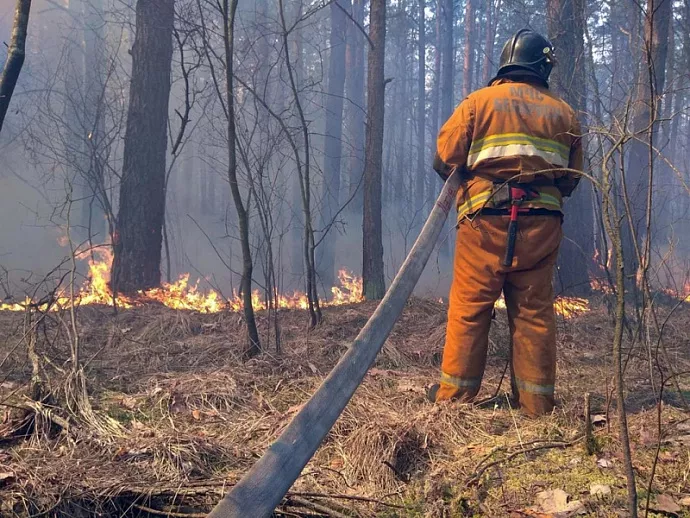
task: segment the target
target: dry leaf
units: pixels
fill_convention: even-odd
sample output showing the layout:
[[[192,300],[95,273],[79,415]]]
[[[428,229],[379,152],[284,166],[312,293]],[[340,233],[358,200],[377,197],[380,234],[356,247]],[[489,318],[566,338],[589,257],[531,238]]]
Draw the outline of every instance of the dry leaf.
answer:
[[[562,490],[557,489],[555,490],[548,490],[540,492],[536,495],[536,503],[540,510],[544,512],[557,512],[567,506],[568,494]]]
[[[117,460],[121,458],[127,454],[127,449],[124,447],[119,447],[116,451],[114,455],[114,460]]]
[[[299,412],[302,408],[304,405],[304,403],[301,403],[303,404],[294,405],[288,408],[286,414],[290,414]]]
[[[611,487],[607,485],[601,484],[590,484],[590,494],[594,496],[606,496],[611,495]]]
[[[558,489],[539,492],[536,497],[537,510],[546,513],[553,513],[555,517],[564,518],[585,512],[584,504],[578,500],[569,502],[568,501],[569,496],[565,491]]]
[[[307,364],[314,375],[318,374],[319,372],[317,368],[313,363],[309,362]]]
[[[403,392],[412,392],[425,393],[424,388],[413,382],[408,380],[402,380],[397,384],[398,391]]]
[[[369,375],[374,376],[388,376],[392,374],[392,372],[387,369],[373,368],[368,371]]]
[[[598,467],[603,469],[607,468],[611,468],[613,467],[613,463],[612,461],[605,458],[601,458],[597,460],[597,465]]]
[[[198,409],[194,409],[192,412],[192,417],[196,420],[200,420],[201,418],[201,413]]]
[[[654,511],[675,515],[683,510],[681,508],[676,501],[670,495],[661,494],[656,497],[656,503],[649,507]]]
[[[606,424],[607,420],[605,415],[601,414],[597,414],[592,416],[591,421],[592,425],[595,426],[602,426]]]
[[[690,507],[690,496],[685,496],[678,501],[678,502],[681,506],[686,507]]]
[[[0,472],[0,486],[5,485],[3,484],[9,483],[13,481],[15,477],[14,473],[10,472]]]
[[[130,410],[133,410],[136,406],[137,403],[136,398],[129,396],[124,396],[121,401],[122,406]]]

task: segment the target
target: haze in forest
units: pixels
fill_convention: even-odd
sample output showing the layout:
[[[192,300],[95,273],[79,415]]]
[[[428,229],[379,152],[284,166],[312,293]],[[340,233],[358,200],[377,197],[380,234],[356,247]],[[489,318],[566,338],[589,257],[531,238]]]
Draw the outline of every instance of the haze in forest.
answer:
[[[238,186],[247,207],[255,279],[262,287],[271,274],[278,291],[305,290],[304,205],[298,177],[308,164],[319,294],[326,297],[340,267],[362,274],[362,176],[365,160],[370,8],[365,1],[239,1],[235,23],[233,64]],[[551,86],[578,110],[587,131],[588,173],[598,179],[612,130],[633,101],[645,103],[643,54],[644,16],[619,2],[579,2],[572,11],[556,15],[558,2],[511,0],[427,1],[395,0],[388,2],[385,29],[381,218],[386,284],[392,279],[419,231],[441,186],[431,167],[437,130],[461,99],[493,78],[503,42],[518,29],[527,26],[552,37],[559,61]],[[136,32],[134,0],[35,0],[30,21],[26,60],[0,141],[3,160],[0,170],[0,259],[6,296],[21,298],[29,285],[54,268],[69,251],[59,245],[69,217],[76,241],[109,242],[119,208],[131,90],[133,48]],[[228,178],[227,104],[218,90],[224,88],[222,13],[206,0],[174,1],[168,118],[155,122],[166,140],[164,163],[157,159],[166,179],[164,243],[161,254],[162,280],[173,280],[186,271],[225,290],[238,289],[242,263],[238,218]],[[654,257],[674,252],[662,274],[663,282],[683,285],[688,245],[678,238],[688,231],[686,183],[690,155],[687,81],[690,52],[687,5],[676,4],[657,15],[660,37],[653,51],[659,123],[655,126],[657,174],[654,179]],[[566,204],[566,233],[557,280],[560,291],[584,286],[601,265],[607,249],[600,222],[599,197],[587,186]],[[416,292],[444,297],[452,274],[453,226],[450,222]],[[646,176],[641,165],[646,149],[630,145],[628,190],[640,207]],[[8,41],[14,1],[0,1],[0,35]],[[627,120],[639,126],[649,110]],[[141,139],[144,156],[153,146]]]

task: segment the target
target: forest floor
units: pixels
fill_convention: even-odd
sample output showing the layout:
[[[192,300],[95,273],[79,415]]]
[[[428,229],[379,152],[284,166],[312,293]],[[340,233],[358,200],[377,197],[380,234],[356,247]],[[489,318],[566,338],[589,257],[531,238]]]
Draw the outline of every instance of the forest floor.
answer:
[[[307,333],[307,314],[299,310],[281,311],[282,354],[268,353],[245,363],[240,358],[244,333],[240,316],[230,313],[204,315],[155,307],[122,310],[116,317],[111,308],[81,307],[78,326],[91,403],[97,415],[108,416],[111,431],[65,430],[51,425],[28,438],[0,441],[0,516],[42,516],[201,517],[252,466],[322,381],[376,308],[374,303],[325,308],[323,324]],[[509,381],[502,379],[509,347],[506,312],[499,310],[491,330],[490,355],[480,399],[499,396],[479,407],[453,403],[430,405],[425,398],[425,387],[437,379],[446,321],[446,306],[429,300],[412,299],[372,369],[328,437],[276,512],[276,516],[444,517],[465,516],[513,517],[625,516],[625,480],[612,387],[611,347],[613,328],[604,306],[592,300],[592,311],[558,322],[558,409],[551,415],[533,420],[506,404]],[[681,377],[682,396],[669,384],[659,408],[649,377],[648,349],[640,345],[626,352],[630,434],[641,509],[646,507],[650,476],[654,473],[649,516],[690,516],[690,413],[683,411],[683,396],[690,401],[690,379]],[[32,371],[23,342],[22,314],[0,313],[0,404],[0,437],[8,434]],[[37,349],[53,385],[68,365],[69,351],[64,322],[50,315],[37,339]],[[690,305],[682,305],[667,321],[664,341],[677,372],[690,371]],[[584,445],[584,393],[591,393],[596,452],[589,456]],[[267,331],[266,314],[259,313],[260,329]]]

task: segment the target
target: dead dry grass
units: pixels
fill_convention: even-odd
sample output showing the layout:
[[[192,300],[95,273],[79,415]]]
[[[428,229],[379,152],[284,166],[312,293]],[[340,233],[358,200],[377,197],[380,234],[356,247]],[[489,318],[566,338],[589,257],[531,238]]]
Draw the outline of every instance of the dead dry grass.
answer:
[[[281,312],[283,354],[267,353],[246,363],[240,360],[244,330],[238,314],[201,315],[154,307],[122,311],[88,307],[79,312],[80,330],[94,410],[119,422],[125,433],[106,441],[96,435],[55,433],[0,444],[0,516],[202,516],[266,449],[323,379],[372,313],[375,305],[367,304],[325,309],[326,322],[308,334],[306,314],[298,311]],[[615,408],[609,405],[611,325],[602,308],[559,324],[559,408],[551,416],[530,420],[507,404],[504,394],[480,407],[451,403],[433,406],[425,400],[425,386],[436,379],[444,337],[445,307],[429,300],[412,300],[370,373],[314,458],[305,469],[277,514],[283,516],[541,516],[530,510],[539,491],[559,488],[581,502],[588,516],[616,516],[624,506],[624,482],[615,431]],[[649,380],[648,351],[639,346],[631,352],[627,372],[635,464],[643,503],[657,445],[655,398]],[[679,396],[669,391],[664,403],[662,444],[653,490],[679,500],[690,492],[690,414],[683,411]],[[20,401],[30,370],[23,347],[16,347],[22,333],[21,316],[1,313],[0,361],[7,356],[0,377],[0,401],[7,410]],[[480,398],[494,395],[506,362],[508,343],[505,313],[499,311],[491,333],[491,355]],[[666,342],[678,372],[690,370],[690,310],[684,307],[669,320]],[[56,381],[69,356],[58,322],[48,321],[39,341],[40,354],[49,359],[47,374]],[[583,392],[592,392],[593,412],[609,417],[597,430],[598,453],[588,456],[581,441]],[[588,494],[592,483],[608,485],[612,495],[597,498]],[[681,383],[690,400],[690,380],[686,375]],[[261,329],[268,329],[264,315],[259,315]],[[5,412],[5,425],[7,430],[12,412]]]

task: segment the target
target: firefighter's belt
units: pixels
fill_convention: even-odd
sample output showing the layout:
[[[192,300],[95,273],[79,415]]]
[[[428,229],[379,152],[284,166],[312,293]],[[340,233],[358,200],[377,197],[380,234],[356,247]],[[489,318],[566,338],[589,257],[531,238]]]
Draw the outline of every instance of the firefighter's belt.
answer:
[[[492,188],[474,195],[468,199],[458,207],[458,222],[467,215],[475,213],[485,208],[499,209],[509,207],[511,202],[510,193],[510,184],[506,183],[495,184]],[[527,203],[534,204],[536,207],[559,211],[561,210],[561,203],[558,198],[550,194],[540,192],[538,187],[530,187],[530,189],[536,191],[537,196],[526,201]]]

